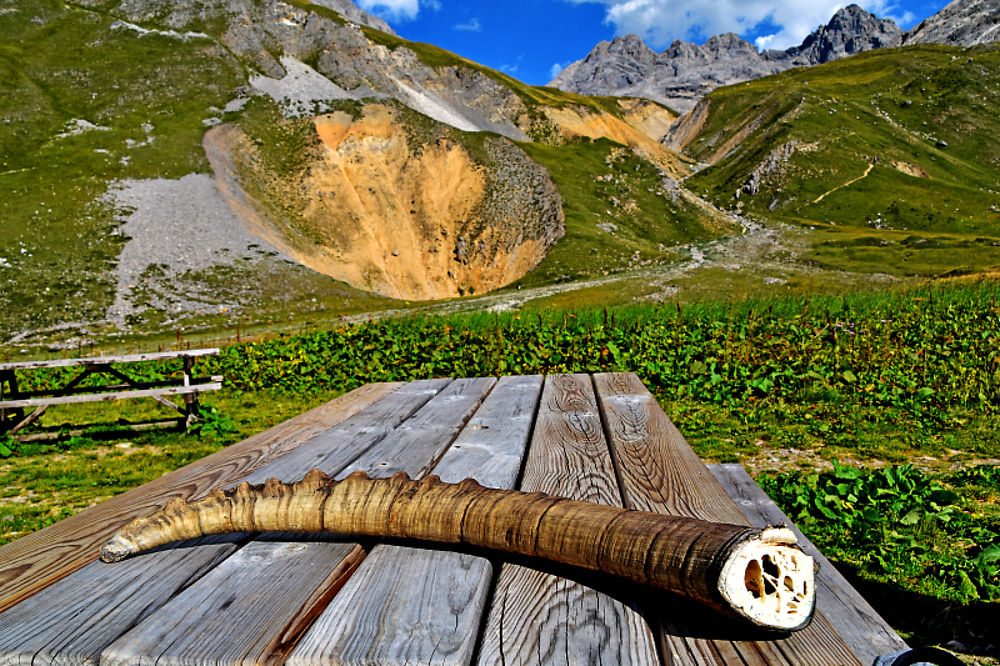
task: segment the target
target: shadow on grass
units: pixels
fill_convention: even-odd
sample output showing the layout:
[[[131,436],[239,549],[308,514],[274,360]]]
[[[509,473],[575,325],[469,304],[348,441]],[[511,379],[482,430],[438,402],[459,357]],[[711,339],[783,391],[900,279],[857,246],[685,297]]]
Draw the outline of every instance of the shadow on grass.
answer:
[[[907,635],[911,647],[941,645],[965,655],[1000,659],[1000,602],[975,602],[967,604],[939,599],[904,590],[890,584],[868,580],[860,576],[857,568],[837,561],[836,567],[889,624],[899,632]]]
[[[130,437],[140,432],[161,431],[183,432],[185,428],[185,417],[172,417],[168,418],[133,422],[123,419],[112,422],[101,422],[76,425],[64,424],[49,426],[36,426],[16,434],[14,438],[23,444],[38,443],[51,443],[70,439],[74,437],[83,437],[97,441],[108,441]]]

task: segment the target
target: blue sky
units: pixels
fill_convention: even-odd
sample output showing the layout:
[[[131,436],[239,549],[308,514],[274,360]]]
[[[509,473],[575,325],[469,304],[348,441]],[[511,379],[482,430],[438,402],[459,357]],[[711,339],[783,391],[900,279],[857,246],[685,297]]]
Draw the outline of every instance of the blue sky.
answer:
[[[800,43],[803,37],[830,18],[837,9],[849,3],[842,0],[502,0],[498,2],[476,2],[472,0],[354,0],[359,6],[386,19],[398,34],[414,41],[430,42],[532,84],[546,84],[557,69],[585,56],[598,41],[611,39],[617,34],[637,33],[651,46],[660,51],[677,38],[700,43],[715,33],[734,32],[763,48],[785,48]],[[857,3],[881,17],[891,17],[906,29],[941,9],[948,0],[864,0]]]

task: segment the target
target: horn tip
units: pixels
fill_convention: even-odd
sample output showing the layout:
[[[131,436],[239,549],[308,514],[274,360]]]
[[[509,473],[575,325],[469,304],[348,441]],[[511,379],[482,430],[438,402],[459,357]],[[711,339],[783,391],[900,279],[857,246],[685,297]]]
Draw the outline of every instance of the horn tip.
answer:
[[[114,535],[101,549],[100,554],[100,558],[103,562],[110,563],[117,562],[137,553],[138,549],[132,542],[125,539],[120,533]]]

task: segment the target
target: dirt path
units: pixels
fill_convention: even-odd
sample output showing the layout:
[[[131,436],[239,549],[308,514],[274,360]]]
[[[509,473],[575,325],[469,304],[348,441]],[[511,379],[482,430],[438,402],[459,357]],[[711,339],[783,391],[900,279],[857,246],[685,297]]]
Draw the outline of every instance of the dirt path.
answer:
[[[693,243],[672,248],[688,255],[687,259],[673,263],[571,282],[507,291],[430,305],[418,308],[385,310],[346,317],[343,321],[358,322],[396,316],[418,314],[451,314],[481,311],[498,312],[514,310],[532,301],[564,293],[638,279],[658,284],[686,277],[703,268],[718,267],[733,270],[748,268],[758,269],[778,262],[768,258],[777,252],[785,252],[795,256],[801,243],[794,239],[794,228],[785,226],[766,226],[741,218],[736,218],[743,229],[743,233],[712,241]],[[789,259],[782,259],[785,268]]]
[[[824,198],[833,193],[849,186],[867,177],[874,168],[875,164],[871,162],[868,166],[864,174],[824,193],[812,202],[814,204],[820,203]]]

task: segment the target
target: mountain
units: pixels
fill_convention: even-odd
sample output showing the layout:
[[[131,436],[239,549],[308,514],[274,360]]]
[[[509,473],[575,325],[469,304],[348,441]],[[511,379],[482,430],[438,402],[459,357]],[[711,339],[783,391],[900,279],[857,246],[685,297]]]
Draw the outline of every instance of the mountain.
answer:
[[[1000,40],[1000,0],[954,0],[939,12],[913,28],[906,36],[905,44],[928,43],[938,43],[959,46],[970,46]]]
[[[794,66],[822,64],[834,60],[874,49],[899,46],[903,38],[903,31],[890,19],[880,19],[857,5],[852,4],[838,11],[825,26],[820,27],[806,38],[800,46],[789,49],[784,52],[784,57],[790,58]],[[768,52],[770,56],[782,59],[780,52]]]
[[[691,164],[660,142],[677,115],[655,101],[597,98],[532,86],[428,44],[410,42],[345,0],[79,0],[0,1],[0,175],[6,192],[0,208],[0,345],[75,345],[98,336],[130,339],[153,331],[287,322],[320,313],[347,314],[401,305],[399,301],[452,298],[522,283],[542,284],[595,276],[669,258],[672,245],[728,234],[734,225],[676,186]]]
[[[1000,205],[995,179],[1000,166],[1000,121],[995,110],[1000,97],[1000,44],[963,49],[938,45],[919,45],[898,49],[874,51],[807,69],[800,69],[711,92],[688,117],[687,126],[674,134],[673,143],[707,167],[686,180],[687,185],[721,207],[738,210],[747,215],[837,231],[841,238],[864,237],[862,246],[880,248],[905,241],[925,257],[951,250],[959,263],[973,260],[974,248],[989,248],[991,262],[1000,261]],[[885,267],[904,260],[897,255]]]
[[[682,112],[690,110],[699,99],[717,87],[781,72],[793,67],[814,65],[875,48],[899,46],[904,33],[890,19],[880,19],[853,4],[838,11],[826,26],[822,26],[808,36],[800,46],[783,51],[758,51],[753,45],[731,33],[711,38],[703,45],[677,41],[660,54],[647,47],[637,35],[618,37],[611,42],[601,42],[588,56],[565,69],[549,84],[560,89],[583,94],[622,95],[654,99]]]

